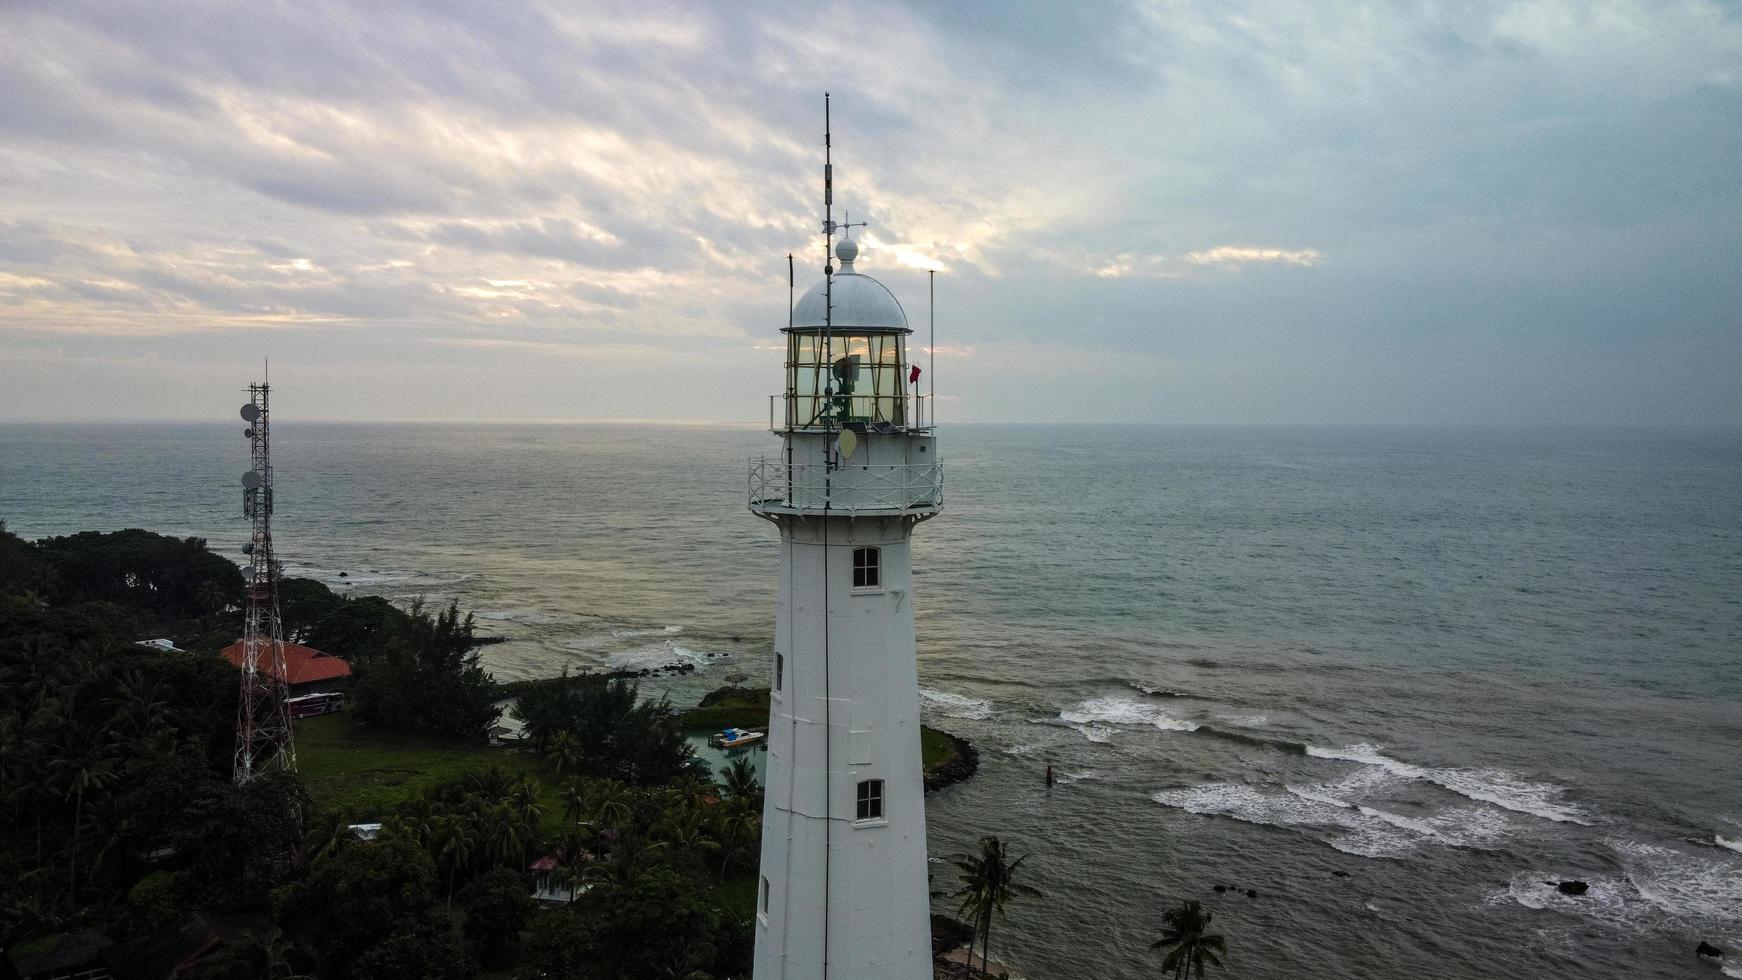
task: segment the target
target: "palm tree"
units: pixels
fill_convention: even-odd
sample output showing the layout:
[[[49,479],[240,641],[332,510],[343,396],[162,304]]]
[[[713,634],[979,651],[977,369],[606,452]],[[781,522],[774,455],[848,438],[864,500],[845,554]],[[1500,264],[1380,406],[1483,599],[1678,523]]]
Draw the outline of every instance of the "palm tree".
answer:
[[[559,795],[563,808],[566,827],[572,827],[579,822],[583,813],[587,812],[592,794],[590,786],[580,779],[571,779],[564,786]]]
[[[959,913],[969,916],[982,944],[982,974],[988,971],[990,930],[994,914],[1002,916],[1007,903],[1017,897],[1041,897],[1041,891],[1014,880],[1027,855],[1010,862],[1006,845],[995,836],[988,836],[981,839],[981,851],[978,857],[963,856],[953,862],[958,869],[962,886],[953,896],[961,899]]]
[[[724,771],[722,781],[727,794],[734,799],[759,799],[762,794],[762,789],[756,777],[754,766],[748,758],[741,757],[734,760]]]
[[[78,748],[54,760],[51,765],[66,787],[65,798],[72,801],[72,828],[73,838],[69,861],[69,895],[76,901],[78,893],[76,886],[77,857],[80,847],[80,832],[83,822],[86,791],[103,789],[113,783],[119,776],[119,771],[102,746],[87,732],[82,732]]]
[[[323,812],[319,821],[312,822],[305,835],[305,850],[311,867],[320,867],[356,839],[351,827],[354,818],[348,810]]]
[[[728,803],[719,819],[717,835],[722,857],[720,881],[724,881],[730,863],[758,840],[760,833],[760,816],[747,799],[737,798]]]
[[[1213,914],[1203,909],[1199,900],[1189,900],[1162,913],[1162,937],[1152,944],[1151,949],[1169,949],[1162,965],[1163,971],[1171,971],[1176,980],[1189,980],[1193,975],[1202,980],[1205,963],[1221,967],[1221,957],[1227,953],[1224,936],[1206,933]]]
[[[458,878],[472,867],[479,842],[479,836],[472,820],[466,815],[454,814],[437,817],[440,846],[437,854],[438,862],[448,875],[447,900],[451,907],[455,883]]]
[[[547,755],[553,762],[556,775],[561,776],[566,770],[572,772],[578,768],[582,759],[581,743],[567,729],[557,731],[551,740]]]
[[[615,827],[628,821],[633,814],[633,795],[629,788],[618,780],[598,780],[592,784],[591,809],[594,821],[601,829]]]

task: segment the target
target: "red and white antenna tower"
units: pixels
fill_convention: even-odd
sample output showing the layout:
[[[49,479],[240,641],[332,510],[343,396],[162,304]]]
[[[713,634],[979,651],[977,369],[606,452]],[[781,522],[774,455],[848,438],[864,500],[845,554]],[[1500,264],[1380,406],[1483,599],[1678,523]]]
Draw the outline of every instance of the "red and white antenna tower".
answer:
[[[244,514],[251,519],[252,535],[244,550],[251,558],[247,584],[241,684],[234,775],[235,784],[242,785],[263,772],[296,769],[278,596],[279,569],[274,558],[271,529],[273,505],[273,470],[270,457],[269,382],[249,385],[250,401],[241,407],[241,417],[250,425],[245,434],[250,441],[251,469],[242,476]]]

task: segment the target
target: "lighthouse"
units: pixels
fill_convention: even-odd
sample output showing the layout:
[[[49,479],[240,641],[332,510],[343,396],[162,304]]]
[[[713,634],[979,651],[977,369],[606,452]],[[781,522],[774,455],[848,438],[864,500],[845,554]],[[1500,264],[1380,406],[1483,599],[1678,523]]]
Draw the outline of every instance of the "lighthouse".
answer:
[[[786,328],[784,392],[771,400],[771,428],[782,441],[780,453],[750,461],[749,509],[777,526],[781,540],[762,842],[756,911],[754,980],[928,980],[933,975],[910,543],[914,529],[942,509],[942,474],[927,398],[912,383],[908,319],[892,291],[855,267],[859,248],[849,235],[836,243],[824,277],[794,305]],[[841,229],[825,217],[825,245]]]

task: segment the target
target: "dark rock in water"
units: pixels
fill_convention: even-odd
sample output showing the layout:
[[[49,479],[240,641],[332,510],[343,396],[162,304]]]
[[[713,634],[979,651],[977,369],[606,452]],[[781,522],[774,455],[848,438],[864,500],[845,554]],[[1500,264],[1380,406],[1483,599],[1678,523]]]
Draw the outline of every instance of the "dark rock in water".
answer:
[[[1723,950],[1707,942],[1701,941],[1696,950],[1697,955],[1701,957],[1715,959],[1723,959],[1725,954]]]
[[[1228,890],[1228,886],[1219,884],[1214,886],[1214,891],[1219,894],[1224,893]]]
[[[1351,876],[1349,872],[1341,870],[1332,871],[1333,877],[1344,878],[1348,878]]]
[[[1572,896],[1583,896],[1588,892],[1589,886],[1587,882],[1576,880],[1560,881],[1556,886],[1558,891],[1562,894]]]
[[[349,572],[341,571],[338,577],[343,578],[347,578]]]
[[[736,635],[730,637],[730,642],[737,643],[741,642],[741,637]]]
[[[1248,898],[1255,899],[1259,897],[1258,892],[1254,889],[1249,889],[1246,891],[1246,895]]]

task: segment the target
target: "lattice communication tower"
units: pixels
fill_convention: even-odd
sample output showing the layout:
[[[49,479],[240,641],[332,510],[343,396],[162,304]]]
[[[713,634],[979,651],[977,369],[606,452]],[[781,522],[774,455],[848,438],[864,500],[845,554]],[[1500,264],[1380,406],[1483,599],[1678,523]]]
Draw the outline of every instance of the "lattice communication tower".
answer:
[[[251,561],[247,576],[243,656],[234,777],[237,786],[264,772],[296,769],[278,592],[279,569],[274,557],[271,528],[273,505],[273,469],[270,456],[270,384],[260,383],[249,385],[250,400],[241,407],[241,418],[249,424],[245,434],[250,443],[251,469],[242,476],[244,514],[251,520],[252,536],[244,549]]]

